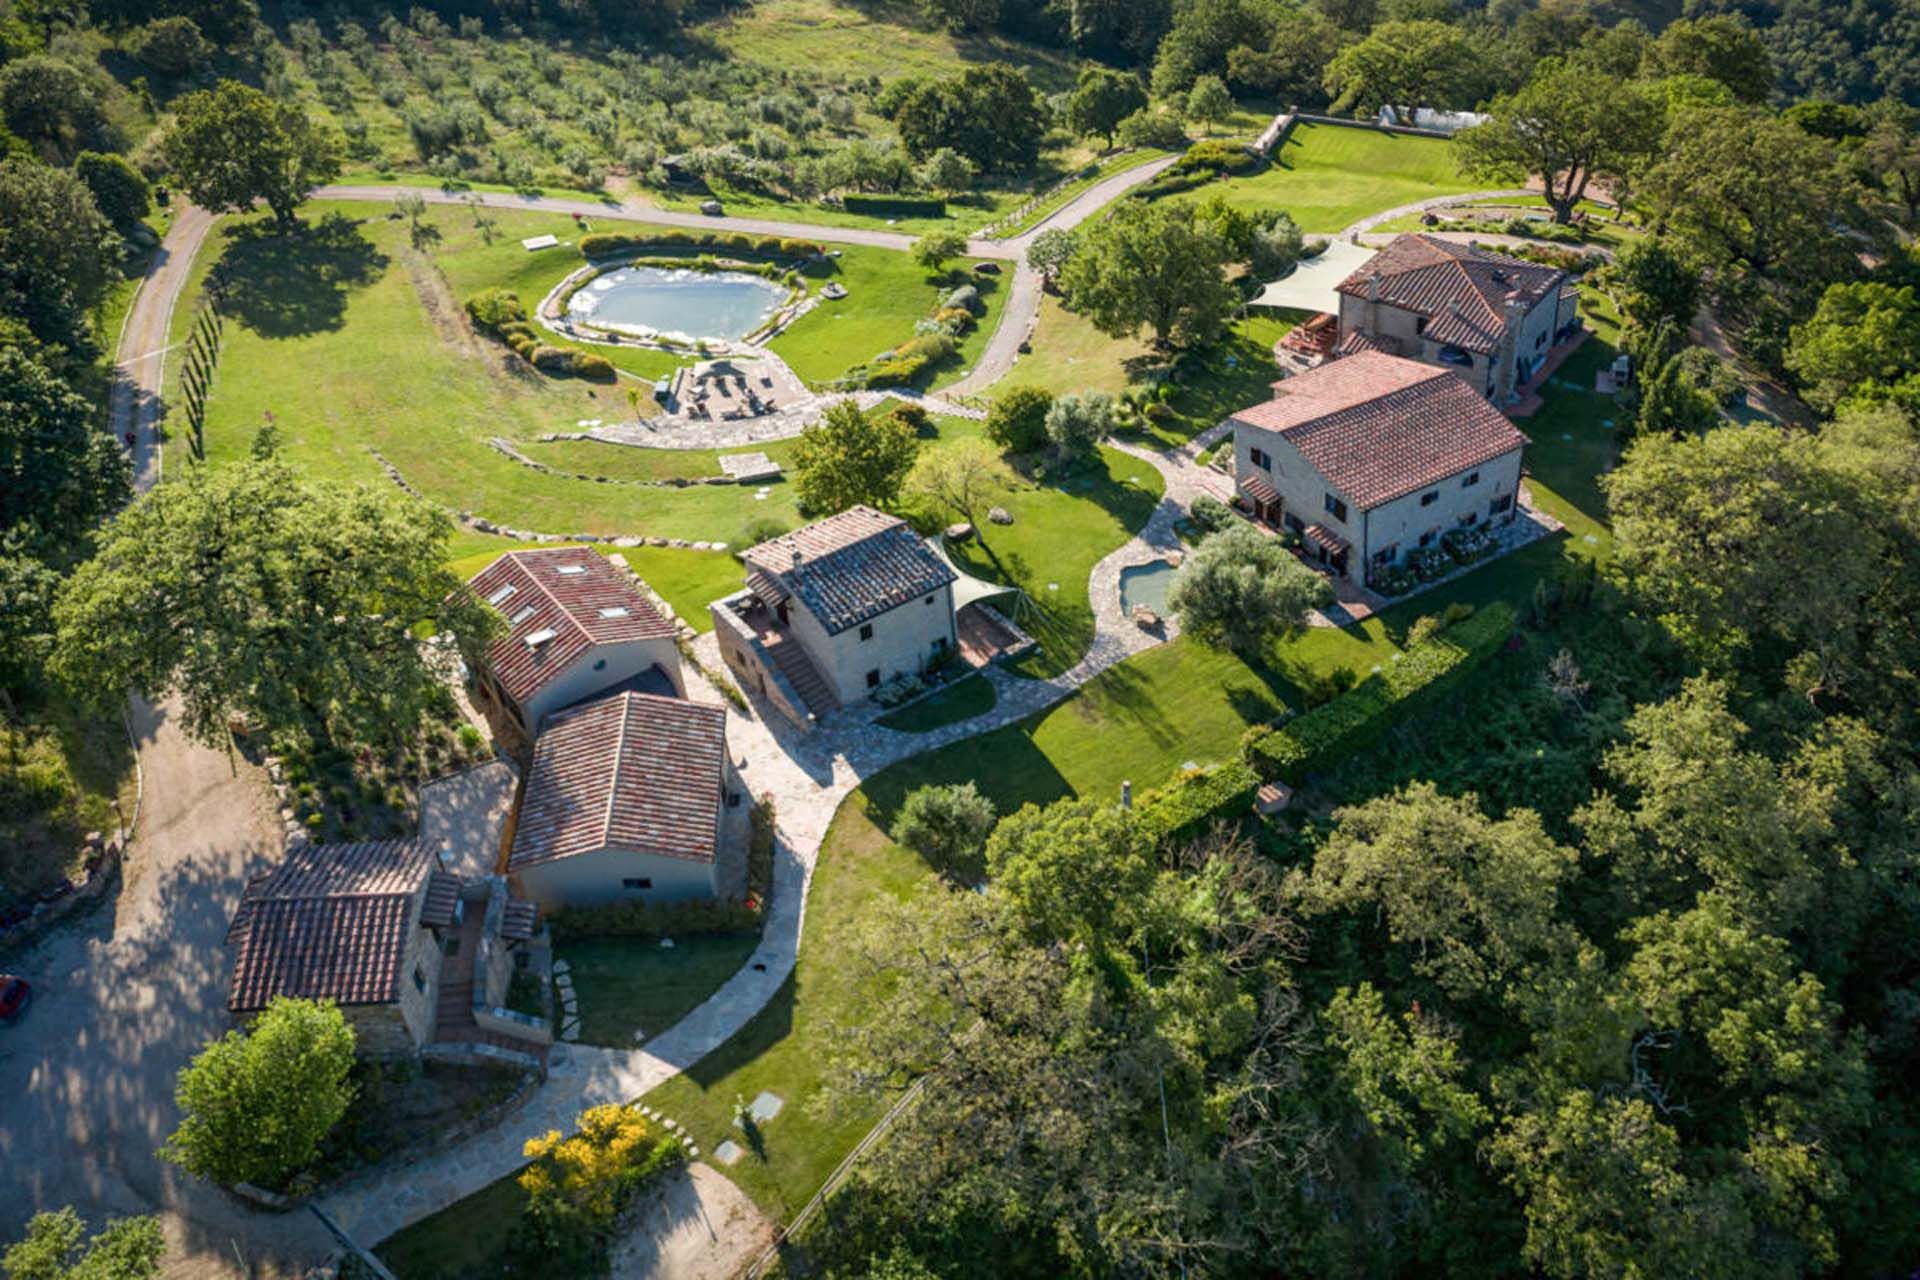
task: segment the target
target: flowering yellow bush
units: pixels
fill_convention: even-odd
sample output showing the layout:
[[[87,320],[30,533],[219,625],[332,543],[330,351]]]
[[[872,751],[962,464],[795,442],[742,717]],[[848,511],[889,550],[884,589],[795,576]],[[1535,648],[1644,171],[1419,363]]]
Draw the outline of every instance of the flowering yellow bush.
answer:
[[[558,1209],[570,1216],[577,1214],[596,1224],[604,1224],[616,1214],[637,1187],[674,1157],[678,1146],[630,1105],[610,1104],[589,1109],[580,1115],[578,1132],[568,1137],[555,1130],[525,1143],[524,1153],[532,1163],[519,1175],[519,1184],[528,1194],[531,1212],[539,1214]]]

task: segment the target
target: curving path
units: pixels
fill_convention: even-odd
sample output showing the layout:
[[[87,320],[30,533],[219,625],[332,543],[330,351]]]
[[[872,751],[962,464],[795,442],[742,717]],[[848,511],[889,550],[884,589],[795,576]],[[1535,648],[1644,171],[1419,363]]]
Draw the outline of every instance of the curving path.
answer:
[[[1517,197],[1539,194],[1539,188],[1509,188],[1483,190],[1430,198],[1398,206],[1369,215],[1344,228],[1332,238],[1349,239],[1372,232],[1375,227],[1396,219],[1488,199]]]

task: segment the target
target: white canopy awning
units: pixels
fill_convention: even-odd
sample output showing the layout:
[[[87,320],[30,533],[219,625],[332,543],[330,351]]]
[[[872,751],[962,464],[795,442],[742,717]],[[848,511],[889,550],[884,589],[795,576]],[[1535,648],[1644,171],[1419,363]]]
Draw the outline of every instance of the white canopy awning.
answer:
[[[1315,313],[1338,314],[1340,299],[1335,286],[1371,260],[1377,250],[1342,241],[1329,241],[1323,252],[1312,258],[1301,261],[1290,274],[1267,284],[1250,305],[1298,310]]]
[[[1022,595],[1020,587],[992,583],[966,573],[957,566],[945,547],[943,538],[934,537],[926,540],[927,544],[956,575],[952,588],[953,609],[956,614],[970,604],[998,597]]]

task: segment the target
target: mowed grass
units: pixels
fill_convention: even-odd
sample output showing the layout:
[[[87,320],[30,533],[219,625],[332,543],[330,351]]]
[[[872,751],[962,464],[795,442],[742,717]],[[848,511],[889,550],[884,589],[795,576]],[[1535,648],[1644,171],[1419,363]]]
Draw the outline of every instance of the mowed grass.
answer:
[[[996,500],[1015,518],[1011,526],[984,524],[981,537],[948,549],[960,570],[986,580],[1020,587],[1027,597],[1024,605],[1002,604],[1039,643],[1036,651],[1014,662],[1011,668],[1027,676],[1047,677],[1067,670],[1084,655],[1093,638],[1094,620],[1088,594],[1089,576],[1096,562],[1123,544],[1148,521],[1165,488],[1158,469],[1112,447],[1102,447],[1097,455],[1064,474],[1039,483],[1024,483]]]
[[[470,1280],[474,1277],[500,1274],[501,1258],[513,1228],[525,1211],[528,1198],[511,1175],[393,1235],[375,1248],[376,1255],[402,1280]]]
[[[909,0],[868,0],[859,4],[824,0],[760,0],[701,26],[698,32],[734,57],[767,65],[835,77],[949,76],[960,73],[968,63],[1005,60],[1021,68],[1042,92],[1056,92],[1072,86],[1076,69],[1073,59],[1059,52],[993,36],[967,36],[950,33]]]
[[[924,733],[985,714],[996,705],[997,697],[993,685],[983,676],[976,674],[967,677],[911,705],[882,716],[877,722],[884,727],[910,733]]]
[[[757,934],[695,934],[673,938],[671,947],[663,947],[659,939],[640,937],[600,937],[579,939],[556,946],[556,957],[568,963],[580,1016],[580,1038],[584,1043],[631,1049],[638,1033],[648,1038],[660,1034],[708,998],[743,966],[758,942]]]
[[[975,285],[985,309],[974,329],[960,342],[957,354],[936,372],[932,385],[937,386],[960,376],[976,361],[999,322],[1008,288],[1010,263],[999,263],[1001,276],[972,276],[975,259],[956,260],[941,277],[930,275],[905,252],[838,246],[827,262],[808,269],[805,275],[815,291],[828,282],[840,283],[847,291],[846,298],[824,300],[768,344],[806,381],[817,384],[841,377],[852,367],[913,339],[915,323],[931,314],[946,293],[963,284]]]
[[[1386,133],[1364,128],[1304,123],[1296,125],[1268,168],[1251,176],[1226,179],[1200,188],[1195,196],[1203,198],[1219,192],[1231,206],[1255,210],[1278,209],[1288,212],[1304,232],[1334,234],[1368,214],[1428,198],[1484,188],[1456,171],[1449,144],[1440,139]]]

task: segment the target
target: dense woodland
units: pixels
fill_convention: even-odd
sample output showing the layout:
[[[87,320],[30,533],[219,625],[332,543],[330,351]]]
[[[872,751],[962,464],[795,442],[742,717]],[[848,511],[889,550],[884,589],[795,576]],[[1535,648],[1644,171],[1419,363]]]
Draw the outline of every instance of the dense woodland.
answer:
[[[1907,243],[1920,211],[1920,6],[1900,0],[1732,5],[1416,0],[931,0],[892,16],[961,32],[979,58],[956,75],[852,78],[731,60],[708,33],[735,8],[680,0],[497,0],[410,7],[209,0],[0,0],[0,823],[71,835],[74,783],[41,744],[77,705],[110,722],[120,690],[187,680],[195,723],[212,739],[235,711],[345,739],[403,737],[433,677],[391,657],[445,594],[439,518],[382,498],[303,489],[266,434],[252,463],[190,477],[100,532],[131,494],[123,451],[102,432],[111,306],[153,245],[154,186],[223,196],[209,169],[239,120],[279,149],[221,198],[268,200],[288,235],[305,185],[357,165],[513,184],[659,183],[669,154],[714,181],[797,201],[1019,183],[1076,144],[1155,141],[1215,83],[1242,106],[1487,108],[1495,119],[1455,143],[1462,168],[1489,178],[1581,177],[1555,194],[1563,217],[1597,193],[1629,203],[1652,232],[1595,277],[1621,309],[1642,380],[1605,493],[1619,553],[1539,584],[1514,644],[1436,711],[1318,781],[1339,803],[1274,832],[1159,847],[1110,804],[1076,800],[1008,816],[971,850],[989,884],[877,909],[850,964],[895,977],[892,996],[845,1030],[841,1088],[866,1100],[928,1082],[807,1243],[820,1266],[841,1276],[1895,1276],[1920,1263],[1920,695],[1920,260]],[[1169,348],[1204,349],[1238,303],[1227,276],[1292,261],[1291,224],[1235,216],[1201,199],[1134,203],[1055,251],[1067,301],[1118,333],[1146,326]],[[307,632],[155,636],[126,604],[171,563],[267,547],[240,571],[183,577],[208,614],[268,592]],[[1792,426],[1728,418],[1728,391],[1758,373],[1777,379],[1807,410]],[[1168,249],[1160,303],[1119,287],[1111,263],[1148,245]],[[1703,303],[1732,337],[1717,355],[1687,337]],[[377,565],[377,585],[313,571],[320,562]],[[438,617],[484,639],[485,619]]]

